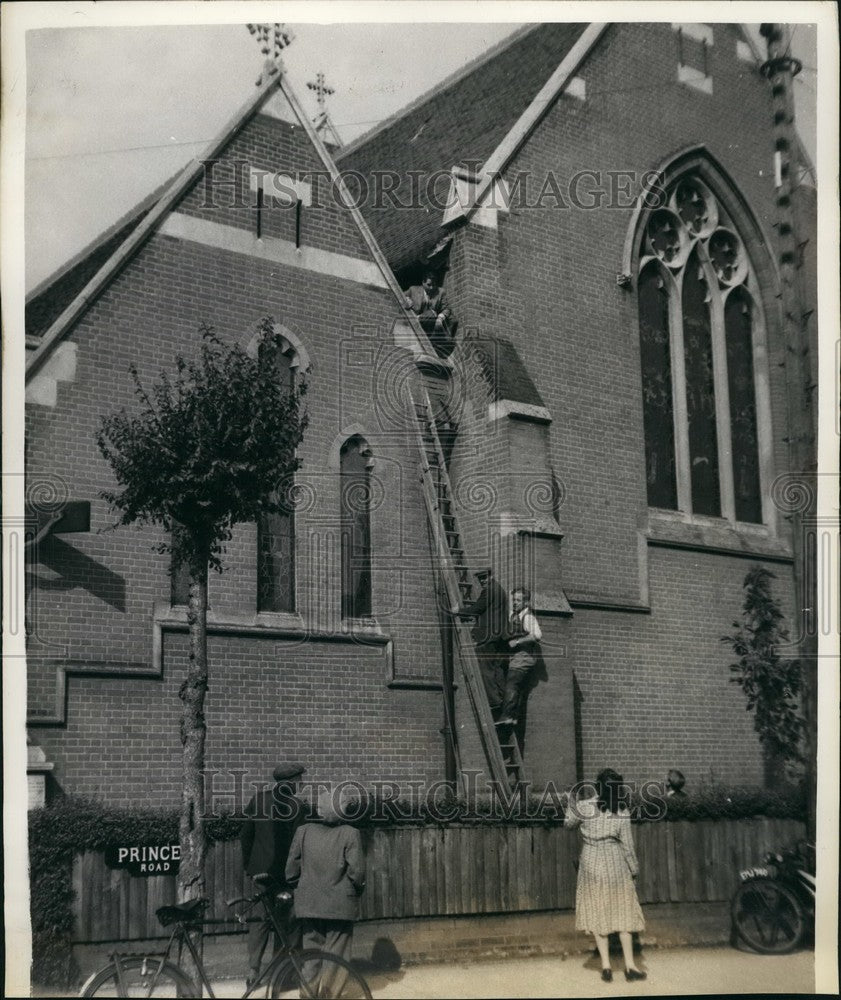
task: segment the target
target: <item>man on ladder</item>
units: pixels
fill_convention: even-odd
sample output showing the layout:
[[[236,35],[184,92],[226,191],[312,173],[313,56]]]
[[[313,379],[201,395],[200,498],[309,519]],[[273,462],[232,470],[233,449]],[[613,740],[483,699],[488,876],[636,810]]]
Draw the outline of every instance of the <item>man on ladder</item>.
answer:
[[[508,645],[511,651],[511,658],[508,665],[501,716],[497,724],[500,727],[516,725],[520,720],[520,715],[524,695],[540,657],[541,630],[531,606],[531,593],[526,587],[520,587],[512,590],[512,609]]]
[[[484,567],[476,571],[475,575],[482,589],[476,601],[462,609],[452,607],[452,613],[459,618],[475,617],[476,621],[471,631],[488,701],[494,721],[499,717],[505,692],[505,670],[508,658],[507,644],[508,600],[502,587],[494,577],[492,567]]]

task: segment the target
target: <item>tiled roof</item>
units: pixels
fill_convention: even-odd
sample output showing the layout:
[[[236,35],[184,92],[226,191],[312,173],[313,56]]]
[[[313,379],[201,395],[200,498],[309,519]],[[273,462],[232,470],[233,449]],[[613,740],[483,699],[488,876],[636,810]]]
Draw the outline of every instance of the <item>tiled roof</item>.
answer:
[[[410,106],[406,112],[339,152],[337,158],[341,171],[358,171],[370,178],[373,171],[396,171],[401,179],[392,196],[374,199],[376,184],[372,182],[362,210],[391,266],[396,271],[423,260],[442,236],[440,223],[449,187],[448,173],[453,165],[481,166],[519,118],[582,33],[587,24],[547,23],[515,35],[514,40],[489,58],[477,60],[476,68],[433,90],[428,97]],[[425,182],[437,171],[443,171],[432,186]],[[407,172],[419,172],[414,179]]]
[[[540,407],[545,405],[517,350],[509,340],[487,336],[471,342],[473,355],[479,363],[491,388],[493,401],[505,400]]]

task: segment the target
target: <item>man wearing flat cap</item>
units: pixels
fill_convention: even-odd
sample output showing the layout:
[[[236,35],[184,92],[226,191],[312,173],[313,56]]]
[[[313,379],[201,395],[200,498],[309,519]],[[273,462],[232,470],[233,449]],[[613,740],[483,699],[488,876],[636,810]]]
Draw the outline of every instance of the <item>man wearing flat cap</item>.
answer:
[[[505,692],[505,671],[508,660],[507,642],[508,600],[502,587],[494,577],[492,567],[482,567],[476,571],[475,575],[482,589],[477,599],[471,604],[462,609],[456,607],[451,609],[452,613],[459,618],[475,617],[476,621],[471,631],[482,676],[493,718],[498,718]]]
[[[306,772],[302,764],[291,762],[284,762],[275,767],[273,774],[275,786],[258,791],[245,808],[245,818],[240,833],[244,872],[254,877],[268,878],[275,895],[290,889],[285,877],[286,862],[295,832],[305,818],[305,804],[295,796],[299,778]],[[249,985],[259,976],[261,960],[271,933],[271,927],[262,920],[250,924],[248,937]],[[300,944],[300,928],[289,910],[275,912],[293,946]],[[274,941],[274,951],[278,950],[279,942]],[[291,914],[284,920],[285,913]]]

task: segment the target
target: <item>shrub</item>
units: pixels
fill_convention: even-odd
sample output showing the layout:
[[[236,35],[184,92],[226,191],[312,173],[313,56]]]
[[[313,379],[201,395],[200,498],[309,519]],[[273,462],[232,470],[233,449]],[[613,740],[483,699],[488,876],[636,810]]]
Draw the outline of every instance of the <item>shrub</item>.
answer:
[[[771,593],[770,584],[775,575],[761,566],[753,566],[745,577],[742,622],[733,621],[734,634],[722,637],[722,641],[731,645],[738,659],[730,668],[733,674],[732,681],[742,686],[746,699],[746,710],[754,712],[754,727],[770,762],[790,765],[802,762],[803,720],[797,707],[801,688],[801,665],[799,660],[780,657],[779,649],[789,639],[778,602]]]

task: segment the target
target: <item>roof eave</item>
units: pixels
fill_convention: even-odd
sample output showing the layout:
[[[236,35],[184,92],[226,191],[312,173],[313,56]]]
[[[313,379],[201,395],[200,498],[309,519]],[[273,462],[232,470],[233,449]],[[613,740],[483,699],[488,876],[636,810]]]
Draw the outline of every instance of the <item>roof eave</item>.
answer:
[[[610,25],[606,23],[591,22],[565,55],[556,69],[490,156],[483,167],[481,179],[470,202],[464,209],[464,219],[469,219],[481,204],[500,175],[549,111]]]

